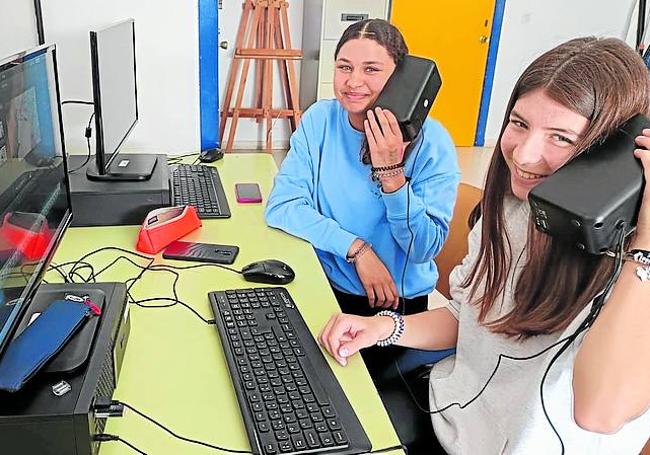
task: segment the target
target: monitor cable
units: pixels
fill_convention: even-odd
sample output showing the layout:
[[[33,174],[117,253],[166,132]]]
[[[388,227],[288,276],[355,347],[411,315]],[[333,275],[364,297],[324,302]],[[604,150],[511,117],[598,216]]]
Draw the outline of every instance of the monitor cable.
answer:
[[[92,136],[92,129],[91,125],[95,114],[94,110],[93,110],[84,133],[84,137],[86,138],[87,148],[87,155],[84,161],[78,167],[68,171],[68,174],[72,174],[85,167],[90,160],[91,156],[91,148],[90,139]],[[61,105],[71,104],[86,105],[94,106],[94,102],[89,101],[77,100],[66,100],[61,102]]]
[[[90,105],[94,106],[94,102],[90,101],[78,100],[65,100],[61,102],[61,105],[71,104]]]
[[[104,247],[90,252],[78,261],[72,261],[56,265],[50,264],[50,268],[56,271],[63,277],[65,282],[72,283],[96,283],[98,276],[112,267],[120,261],[125,261],[140,269],[140,271],[137,276],[124,280],[127,287],[127,298],[129,303],[146,308],[166,308],[179,304],[189,310],[205,323],[210,325],[215,323],[214,319],[207,319],[202,316],[193,308],[178,298],[177,287],[180,276],[178,273],[170,269],[174,266],[158,265],[153,265],[154,258],[117,247]],[[156,297],[140,300],[136,300],[131,294],[131,287],[148,271],[165,271],[175,275],[172,286],[173,297]],[[144,265],[139,264],[132,259],[124,255],[120,255],[98,271],[95,271],[93,266],[84,261],[90,256],[106,250],[115,250],[141,258],[148,259],[148,263]],[[144,303],[158,301],[173,302],[168,304],[158,305],[146,305]],[[89,269],[89,274],[85,277],[78,272],[83,268]],[[66,273],[64,267],[72,265],[71,270]]]
[[[101,433],[93,436],[93,440],[99,442],[105,442],[116,441],[120,442],[125,445],[131,449],[135,452],[141,455],[148,455],[148,454],[122,438],[116,435],[105,433]]]
[[[234,454],[255,454],[252,451],[226,448],[180,435],[165,425],[129,404],[123,401],[117,400],[98,400],[95,404],[93,410],[100,417],[106,418],[109,417],[122,417],[125,408],[131,411],[137,415],[161,429],[173,437],[184,442],[201,446],[211,449]],[[96,440],[117,440],[118,436],[104,434],[95,436]],[[139,453],[145,453],[140,450]]]
[[[254,452],[247,450],[225,448],[202,441],[186,437],[178,434],[152,417],[123,401],[117,400],[105,400],[96,402],[93,411],[103,417],[122,417],[125,409],[129,410],[161,429],[173,437],[181,441],[205,447],[211,449],[234,454],[254,454]],[[368,454],[376,454],[389,452],[397,450],[402,450],[408,454],[407,448],[402,444],[384,448],[369,451]],[[110,441],[118,441],[122,439],[118,436],[110,434],[103,433],[95,435],[94,439],[101,442]],[[123,441],[135,451],[141,454],[146,454],[130,444]]]
[[[405,283],[405,277],[414,241],[414,233],[412,230],[410,223],[410,205],[411,177],[416,168],[417,159],[421,150],[424,139],[423,122],[420,120],[420,130],[418,134],[420,138],[419,144],[413,160],[413,164],[411,176],[406,177],[406,194],[407,198],[406,211],[406,219],[407,227],[410,237],[403,268],[401,276],[401,295],[402,305],[401,314],[405,316],[406,310]],[[397,367],[397,360],[394,361]]]
[[[182,161],[186,158],[195,157],[199,157],[197,156],[201,154],[198,152],[192,152],[194,153],[189,153],[185,154],[169,156],[167,158],[167,163],[170,165],[175,165],[182,164]]]
[[[137,275],[124,281],[127,286],[127,296],[129,303],[144,308],[169,308],[177,304],[186,308],[204,323],[210,325],[215,325],[215,320],[206,318],[188,304],[179,299],[177,288],[180,278],[178,271],[210,267],[224,269],[234,273],[241,274],[239,270],[220,264],[206,263],[183,266],[175,266],[167,264],[153,264],[155,258],[118,247],[102,247],[86,254],[77,261],[72,261],[59,264],[50,264],[50,268],[62,276],[65,282],[72,283],[96,283],[99,276],[121,261],[125,261],[141,270]],[[147,299],[136,300],[131,293],[131,289],[142,277],[147,272],[164,272],[171,273],[174,277],[172,284],[172,297],[167,296],[146,298]],[[146,265],[139,264],[130,257],[123,255],[118,256],[105,266],[96,271],[94,267],[85,260],[90,257],[104,251],[112,250],[131,255],[148,261]],[[88,271],[86,276],[81,274],[82,269]],[[65,268],[71,266],[70,270],[66,272]],[[158,304],[154,304],[150,302],[165,302]]]

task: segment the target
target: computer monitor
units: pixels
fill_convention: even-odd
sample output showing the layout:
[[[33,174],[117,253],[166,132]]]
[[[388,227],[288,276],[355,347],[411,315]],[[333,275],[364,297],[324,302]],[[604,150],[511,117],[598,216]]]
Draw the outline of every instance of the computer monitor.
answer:
[[[59,98],[55,46],[40,46],[29,52],[24,52],[0,61],[0,356],[29,306],[43,274],[72,216]]]
[[[106,28],[90,32],[91,63],[95,122],[95,136],[96,146],[95,165],[87,168],[87,177],[97,180],[145,180],[151,177],[156,161],[154,156],[139,155],[134,157],[123,154],[118,158],[118,153],[138,121],[135,43],[135,23],[132,18]]]

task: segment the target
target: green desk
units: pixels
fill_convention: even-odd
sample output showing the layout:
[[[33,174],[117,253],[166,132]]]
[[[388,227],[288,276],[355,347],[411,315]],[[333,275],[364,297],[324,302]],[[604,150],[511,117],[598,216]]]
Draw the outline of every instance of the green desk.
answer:
[[[121,375],[115,397],[132,405],[183,436],[231,449],[250,450],[239,408],[215,327],[204,323],[181,305],[159,309],[142,308],[131,304],[131,333]],[[287,262],[296,272],[296,279],[286,286],[313,333],[317,334],[338,307],[312,247],[306,242],[266,226],[263,217],[264,204],[237,205],[233,189],[236,182],[258,182],[266,201],[277,169],[271,156],[266,154],[230,154],[215,165],[219,171],[233,216],[226,220],[204,220],[202,228],[188,235],[186,240],[239,245],[240,252],[234,266],[238,268],[257,259],[274,258]],[[357,355],[346,368],[338,366],[328,355],[328,360],[376,450],[399,445],[398,439],[361,359]],[[180,441],[127,410],[124,417],[110,419],[105,431],[122,437],[150,455],[169,454],[209,454],[222,452]],[[138,226],[121,227],[72,228],[67,231],[54,259],[56,263],[74,260],[95,249],[105,246],[117,246],[134,251]],[[239,275],[214,268],[183,271],[177,288],[179,299],[190,305],[208,320],[213,317],[207,296],[209,291],[260,286],[243,280]],[[172,296],[172,274],[150,271],[131,289],[135,299]],[[140,270],[124,261],[100,275],[100,281],[124,281],[137,275]],[[136,453],[117,441],[102,444],[101,455],[130,454]],[[91,257],[90,262],[98,269],[114,260],[120,253],[108,250]],[[164,261],[159,254],[155,261],[184,266],[188,262]],[[50,272],[46,279],[57,282],[57,274]]]

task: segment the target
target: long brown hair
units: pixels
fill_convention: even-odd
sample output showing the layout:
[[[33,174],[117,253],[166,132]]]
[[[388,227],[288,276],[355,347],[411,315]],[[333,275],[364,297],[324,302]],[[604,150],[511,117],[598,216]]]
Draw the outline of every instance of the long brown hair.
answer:
[[[589,37],[570,40],[547,52],[535,60],[521,75],[514,88],[506,110],[499,138],[489,167],[483,198],[470,217],[470,224],[474,224],[482,213],[481,249],[477,260],[462,286],[471,286],[471,300],[480,307],[479,320],[494,332],[524,339],[535,335],[552,333],[566,328],[580,312],[600,291],[613,269],[613,261],[606,256],[593,256],[573,248],[537,231],[529,219],[526,262],[518,278],[513,292],[514,306],[510,312],[494,320],[486,321],[490,310],[503,293],[510,269],[519,258],[513,257],[504,223],[504,198],[511,193],[509,169],[502,154],[500,142],[515,103],[522,95],[540,88],[553,100],[589,119],[589,126],[576,145],[576,150],[581,151],[610,134],[617,126],[636,114],[650,112],[650,76],[641,58],[625,43],[615,38],[600,39]],[[486,287],[479,289],[482,277]]]

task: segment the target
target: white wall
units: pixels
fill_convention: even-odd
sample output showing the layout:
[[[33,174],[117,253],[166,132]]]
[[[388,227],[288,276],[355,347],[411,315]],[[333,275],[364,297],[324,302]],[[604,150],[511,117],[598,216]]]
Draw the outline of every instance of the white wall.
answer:
[[[603,36],[612,36],[624,39],[628,36],[628,26],[631,10],[637,2],[636,0],[545,0],[506,0],[505,9],[496,65],[485,138],[486,145],[494,145],[500,130],[506,105],[515,82],[528,64],[545,51],[571,38],[590,35]],[[636,26],[636,13],[634,13],[632,28]]]
[[[223,7],[219,12],[219,24],[220,28],[219,41],[228,41],[228,50],[219,49],[219,70],[220,110],[223,105],[223,99],[235,46],[237,32],[240,22],[243,2],[239,0],[222,0]],[[237,127],[234,148],[263,148],[265,144],[266,122],[257,123],[251,119],[240,119]],[[293,48],[301,48],[302,42],[302,25],[303,5],[301,0],[289,1],[288,20]],[[289,121],[284,119],[279,119],[273,122],[272,137],[274,148],[281,148],[287,146],[290,134]],[[274,64],[273,107],[285,107],[286,105],[279,80],[278,66]],[[243,107],[252,107],[255,76],[254,66],[252,62],[248,75],[247,86],[243,102]],[[300,63],[297,61],[297,80],[300,80]],[[223,142],[224,147],[229,133],[227,129]],[[234,105],[235,93],[230,106]],[[238,86],[239,79],[237,79],[236,90]]]
[[[159,153],[178,153],[198,150],[200,146],[200,112],[198,66],[198,1],[176,0],[68,0],[64,2],[47,0],[42,2],[47,42],[56,42],[59,48],[59,64],[62,99],[92,99],[88,32],[128,17],[135,17],[136,27],[140,120],[126,145],[126,150]],[[494,144],[498,135],[507,101],[515,81],[526,66],[542,52],[570,38],[587,35],[627,37],[633,43],[636,15],[631,11],[637,0],[546,0],[508,0],[506,4],[485,136],[487,145]],[[38,44],[31,0],[0,0],[0,58]],[[219,50],[219,90],[222,103],[242,9],[242,0],[224,0],[219,11],[219,40],[229,42],[228,50]],[[89,107],[66,105],[63,110],[68,150],[78,153],[85,153],[84,129],[91,111]],[[238,149],[263,147],[266,124],[242,118],[239,123],[235,145]],[[300,48],[302,41],[302,1],[291,1],[289,9],[289,20],[293,47]],[[287,120],[278,119],[273,125],[273,138],[275,147],[286,146],[290,133]],[[284,106],[277,70],[274,69],[274,106]],[[252,106],[252,89],[255,73],[251,67],[244,104]],[[631,28],[627,28],[631,13],[633,17]]]
[[[125,150],[152,153],[176,153],[196,151],[200,146],[200,128],[198,58],[198,2],[183,0],[74,0],[58,1],[46,0],[42,2],[46,41],[57,43],[60,81],[62,100],[71,99],[92,100],[89,41],[89,30],[105,27],[128,17],[134,17],[136,26],[136,45],[139,121],[125,146]],[[86,153],[84,130],[93,109],[89,106],[65,105],[63,114],[67,147],[71,153]],[[12,3],[17,0],[0,0]]]
[[[38,39],[33,0],[0,0],[0,60],[38,45]]]
[[[125,145],[124,150],[157,153],[180,153],[198,150],[200,146],[200,120],[198,42],[198,0],[68,0],[63,1],[43,0],[42,5],[47,43],[55,42],[58,46],[59,70],[62,100],[71,99],[92,100],[92,92],[88,32],[130,17],[135,18],[139,108],[140,120]],[[5,56],[38,44],[33,14],[33,0],[0,0],[0,55]],[[220,104],[223,98],[242,9],[242,0],[224,0],[219,11],[220,41],[226,40],[230,43],[227,50],[219,50],[219,80]],[[73,153],[87,153],[83,135],[92,107],[66,104],[63,113],[67,149]],[[257,123],[253,120],[241,119],[238,126],[235,145],[238,149],[264,147],[266,123]],[[302,40],[302,1],[291,1],[288,13],[293,48],[300,48]],[[273,139],[276,147],[286,146],[290,133],[287,120],[278,119],[273,126]],[[274,70],[274,106],[285,106],[276,66]],[[251,64],[244,106],[252,106],[253,69]],[[296,75],[299,80],[300,65],[298,61]]]

